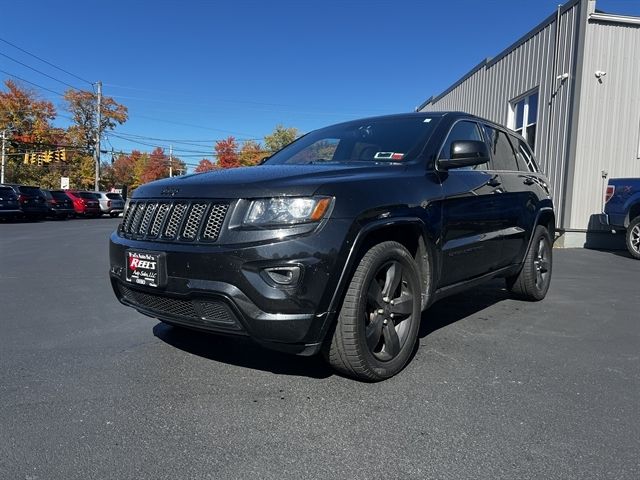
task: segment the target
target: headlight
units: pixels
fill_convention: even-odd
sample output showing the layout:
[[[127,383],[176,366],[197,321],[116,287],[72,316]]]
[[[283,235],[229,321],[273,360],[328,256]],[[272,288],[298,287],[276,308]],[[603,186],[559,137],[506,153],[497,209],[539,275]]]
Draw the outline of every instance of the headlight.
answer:
[[[275,226],[290,225],[320,221],[329,211],[333,199],[329,197],[280,197],[255,200],[251,202],[244,219],[243,224],[249,226]]]

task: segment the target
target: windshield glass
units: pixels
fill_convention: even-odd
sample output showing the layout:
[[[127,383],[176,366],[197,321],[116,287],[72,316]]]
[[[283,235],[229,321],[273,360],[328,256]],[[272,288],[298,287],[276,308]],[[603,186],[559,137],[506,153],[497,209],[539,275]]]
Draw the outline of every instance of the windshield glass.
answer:
[[[432,117],[414,116],[379,119],[370,119],[332,126],[312,132],[302,137],[271,157],[265,164],[301,164],[363,162],[403,162],[414,158],[420,151],[436,123]]]

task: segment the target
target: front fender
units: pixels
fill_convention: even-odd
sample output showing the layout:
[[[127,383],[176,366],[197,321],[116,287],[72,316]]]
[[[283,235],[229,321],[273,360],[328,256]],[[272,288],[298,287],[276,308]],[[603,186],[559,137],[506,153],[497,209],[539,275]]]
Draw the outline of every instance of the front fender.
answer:
[[[428,228],[426,223],[420,217],[402,216],[400,217],[379,218],[362,225],[354,224],[356,232],[352,238],[347,241],[346,250],[347,248],[346,258],[334,291],[331,296],[326,317],[321,332],[321,339],[325,338],[326,334],[339,311],[340,303],[349,284],[351,277],[357,266],[367,242],[376,232],[386,229],[410,225],[418,228],[421,233],[430,263],[433,267],[429,273],[428,287],[431,288],[433,284],[433,272],[438,271],[436,265],[439,261],[432,247],[437,243],[437,233],[432,229]]]

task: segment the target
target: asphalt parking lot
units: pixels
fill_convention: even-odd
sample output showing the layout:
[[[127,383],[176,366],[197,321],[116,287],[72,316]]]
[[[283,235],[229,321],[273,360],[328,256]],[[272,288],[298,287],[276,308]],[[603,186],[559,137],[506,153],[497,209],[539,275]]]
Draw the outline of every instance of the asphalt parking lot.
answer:
[[[640,479],[640,263],[619,252],[556,249],[554,278],[547,300],[537,304],[511,300],[499,282],[441,301],[425,313],[416,357],[400,375],[382,383],[364,384],[332,374],[319,358],[298,358],[264,350],[246,341],[179,331],[118,304],[108,285],[107,237],[119,220],[107,219],[0,224],[0,479],[173,479],[298,478],[375,479]]]

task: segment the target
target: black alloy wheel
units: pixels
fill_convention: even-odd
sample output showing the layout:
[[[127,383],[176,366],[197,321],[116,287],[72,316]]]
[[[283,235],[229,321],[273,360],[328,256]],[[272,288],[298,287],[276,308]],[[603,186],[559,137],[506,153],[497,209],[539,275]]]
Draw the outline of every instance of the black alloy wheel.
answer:
[[[421,281],[416,262],[404,246],[397,242],[387,241],[373,246],[366,252],[351,279],[336,325],[327,342],[324,353],[330,364],[341,373],[363,380],[378,381],[393,376],[404,368],[410,357],[416,343],[421,316]]]
[[[407,278],[408,273],[398,261],[393,260],[380,267],[370,282],[367,292],[367,304],[365,310],[366,339],[369,350],[375,358],[381,361],[389,361],[397,356],[408,337],[412,319],[414,294]]]
[[[506,279],[507,289],[523,300],[538,301],[544,299],[548,291],[550,284],[552,272],[552,242],[548,231],[543,225],[537,225],[534,231],[532,240],[521,270],[518,274]]]
[[[534,260],[535,275],[535,285],[539,290],[543,290],[547,284],[551,269],[550,264],[550,248],[545,238],[541,237],[538,242]]]

